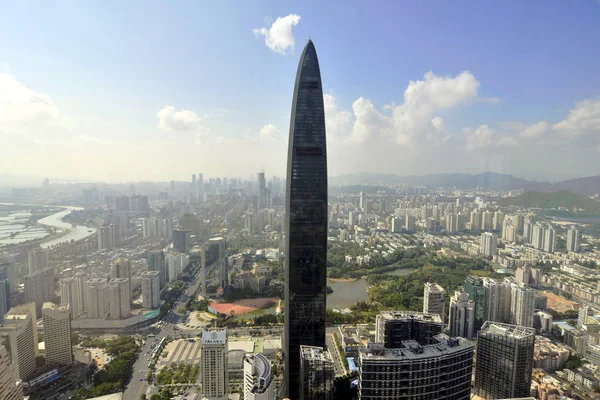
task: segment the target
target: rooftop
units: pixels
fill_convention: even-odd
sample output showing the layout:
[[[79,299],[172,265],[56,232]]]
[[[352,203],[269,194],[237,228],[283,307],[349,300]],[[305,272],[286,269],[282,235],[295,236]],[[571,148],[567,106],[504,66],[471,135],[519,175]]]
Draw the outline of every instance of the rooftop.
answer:
[[[213,330],[204,330],[202,334],[202,342],[201,340],[202,345],[209,344],[221,344],[223,345],[227,343],[227,334],[226,329],[217,329]]]
[[[526,327],[513,325],[488,321],[484,323],[481,329],[481,334],[487,334],[508,336],[513,337],[518,339],[527,337],[535,335],[535,329]]]
[[[378,360],[394,360],[399,361],[438,357],[466,350],[474,350],[474,344],[466,339],[460,338],[451,338],[444,334],[439,334],[434,337],[438,342],[430,345],[422,346],[414,340],[402,341],[403,348],[393,349],[388,349],[384,348],[383,343],[371,343],[365,348],[359,349],[361,359]]]
[[[307,346],[301,345],[300,348],[301,358],[306,359],[326,361],[332,361],[331,355],[325,350],[320,347],[312,346]]]
[[[421,312],[413,311],[382,311],[379,315],[379,317],[389,320],[414,319],[422,321],[430,322],[441,323],[441,317],[437,314],[433,314]]]

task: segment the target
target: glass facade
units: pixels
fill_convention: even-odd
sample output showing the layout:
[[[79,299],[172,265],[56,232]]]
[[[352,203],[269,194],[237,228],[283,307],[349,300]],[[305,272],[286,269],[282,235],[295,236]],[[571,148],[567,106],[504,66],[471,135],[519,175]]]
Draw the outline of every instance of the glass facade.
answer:
[[[285,363],[285,385],[287,397],[299,399],[300,345],[325,347],[326,285],[327,223],[327,168],[325,122],[322,88],[317,54],[313,43],[309,40],[301,56],[296,78],[291,115],[288,155],[285,232],[286,236],[285,275],[285,330],[284,341]]]

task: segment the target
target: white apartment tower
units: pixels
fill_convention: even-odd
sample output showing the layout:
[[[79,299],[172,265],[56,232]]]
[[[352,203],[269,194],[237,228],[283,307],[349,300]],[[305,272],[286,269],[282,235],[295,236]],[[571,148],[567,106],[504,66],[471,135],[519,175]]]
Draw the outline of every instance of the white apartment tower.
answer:
[[[202,334],[201,345],[201,377],[203,396],[209,400],[223,400],[227,399],[229,391],[228,360],[228,351],[227,334],[226,329],[218,330],[204,330]]]
[[[68,308],[60,306],[50,302],[47,302],[43,304],[42,313],[44,328],[44,337],[46,353],[46,364],[70,365],[73,360],[71,333],[71,317]]]
[[[73,318],[77,318],[84,310],[84,305],[81,301],[82,297],[79,290],[79,280],[75,277],[68,277],[60,280],[60,285],[61,305],[69,308],[71,315],[72,313]]]
[[[571,227],[567,232],[567,248],[568,252],[579,252],[580,244],[580,232],[577,228],[573,227]]]
[[[533,327],[533,321],[536,291],[516,284],[513,284],[511,290],[511,323],[515,325],[527,327]]]
[[[547,227],[549,228],[545,229],[544,242],[543,249],[547,252],[552,253],[555,251],[556,245],[556,234],[555,230],[551,227]]]
[[[29,274],[32,274],[38,271],[48,268],[48,253],[46,249],[40,248],[36,248],[29,251],[28,254],[28,260]]]
[[[484,313],[489,321],[502,322],[508,322],[510,319],[511,291],[511,287],[509,283],[502,281],[497,281],[491,278],[483,278],[483,285],[485,289],[486,297],[485,313]]]
[[[469,300],[469,294],[461,290],[455,292],[454,296],[450,299],[449,314],[449,335],[452,337],[456,337],[471,338],[475,336],[475,307],[473,302]]]
[[[11,308],[9,312],[5,317],[2,325],[0,328],[0,336],[6,337],[9,344],[12,362],[16,365],[18,373],[19,379],[24,380],[29,379],[36,368],[36,358],[38,354],[38,339],[36,323],[36,308],[34,303],[29,303],[24,305]]]
[[[270,362],[262,353],[245,357],[243,364],[244,374],[244,400],[275,400],[275,387],[274,376]]]
[[[159,271],[146,271],[141,274],[142,288],[142,304],[144,308],[149,309],[157,309],[160,305],[160,280]]]
[[[485,232],[481,234],[480,247],[480,253],[486,257],[491,258],[497,254],[497,238],[495,234],[489,232]]]
[[[131,293],[129,287],[129,278],[116,278],[108,282],[108,287],[110,310],[110,319],[120,319],[129,317],[131,308]]]
[[[439,285],[432,282],[428,282],[424,284],[424,296],[423,311],[424,313],[437,314],[440,316],[443,326],[445,319],[445,290]]]
[[[108,304],[108,284],[105,278],[91,278],[86,281],[86,302],[85,309],[87,313],[87,318],[97,319],[101,319],[105,318],[109,311]]]

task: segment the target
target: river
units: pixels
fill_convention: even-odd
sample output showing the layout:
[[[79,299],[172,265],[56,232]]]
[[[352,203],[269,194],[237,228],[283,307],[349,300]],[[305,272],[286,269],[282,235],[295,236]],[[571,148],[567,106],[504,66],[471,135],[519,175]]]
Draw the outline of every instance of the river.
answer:
[[[67,215],[73,210],[79,210],[83,209],[78,207],[60,206],[65,209],[42,219],[37,221],[38,224],[49,226],[64,230],[70,230],[67,234],[58,238],[42,243],[41,247],[46,248],[59,243],[72,240],[77,241],[93,234],[97,231],[95,228],[78,225],[74,226],[70,223],[63,222],[62,218]]]
[[[349,280],[334,280],[328,279],[326,284],[332,288],[333,292],[327,296],[327,308],[337,309],[341,309],[349,307],[361,301],[368,301],[367,284],[365,279]],[[398,269],[387,274],[387,275],[400,276],[408,275],[416,270],[413,268],[406,268],[402,269]]]

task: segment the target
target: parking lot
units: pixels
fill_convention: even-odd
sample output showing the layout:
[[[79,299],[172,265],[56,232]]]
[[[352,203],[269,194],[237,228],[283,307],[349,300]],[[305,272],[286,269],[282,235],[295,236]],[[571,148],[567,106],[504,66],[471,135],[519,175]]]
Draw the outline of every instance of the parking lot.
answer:
[[[110,362],[111,357],[105,353],[103,349],[99,348],[87,348],[90,352],[91,356],[92,359],[96,361],[99,370],[103,368],[106,363]]]
[[[164,357],[160,356],[156,366],[158,370],[171,363],[177,363],[181,362],[192,363],[196,363],[200,361],[201,353],[201,343],[199,339],[179,339],[168,344],[163,351],[163,355],[166,351],[168,356]]]

